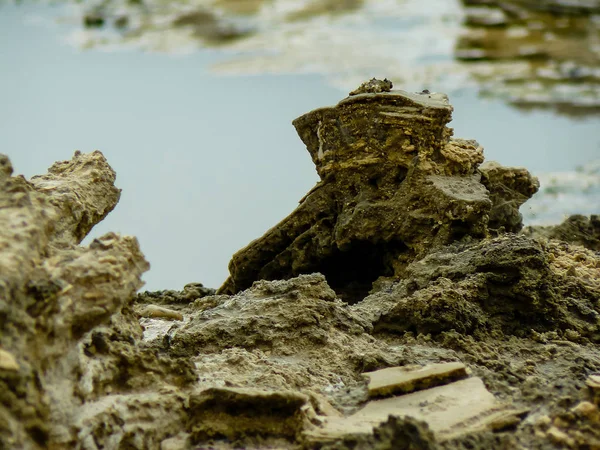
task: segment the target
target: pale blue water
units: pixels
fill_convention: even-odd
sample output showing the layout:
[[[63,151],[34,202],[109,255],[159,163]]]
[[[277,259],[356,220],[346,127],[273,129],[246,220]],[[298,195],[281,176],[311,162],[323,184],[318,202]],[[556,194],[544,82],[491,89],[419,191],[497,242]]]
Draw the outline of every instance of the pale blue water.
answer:
[[[292,75],[225,76],[212,74],[208,67],[226,56],[210,49],[183,56],[137,52],[78,51],[63,40],[69,25],[31,23],[32,16],[50,17],[58,13],[55,7],[0,4],[0,151],[9,155],[17,172],[29,177],[42,172],[56,160],[69,159],[75,150],[101,150],[118,174],[117,185],[124,190],[120,203],[112,214],[91,232],[94,237],[110,230],[137,236],[152,269],[145,277],[148,289],[181,288],[186,282],[197,281],[216,287],[227,277],[227,264],[233,252],[259,236],[293,210],[298,201],[318,180],[308,154],[291,124],[292,119],[314,108],[335,103],[346,95],[318,75]],[[547,112],[522,113],[501,103],[479,100],[472,90],[453,92],[455,136],[477,139],[486,149],[486,157],[508,165],[526,166],[533,172],[569,172],[600,156],[600,118],[574,120]],[[553,216],[559,220],[562,214],[559,207]]]

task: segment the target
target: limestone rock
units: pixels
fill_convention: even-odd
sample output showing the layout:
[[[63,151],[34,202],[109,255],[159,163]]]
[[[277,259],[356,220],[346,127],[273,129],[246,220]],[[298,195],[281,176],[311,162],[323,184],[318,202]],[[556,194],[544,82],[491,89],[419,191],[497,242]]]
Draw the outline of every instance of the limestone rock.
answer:
[[[161,393],[158,389],[154,392],[107,395],[95,402],[84,403],[78,410],[73,424],[79,430],[75,440],[69,443],[62,443],[59,448],[109,449],[128,448],[144,449],[149,448],[158,448],[163,440],[178,433],[186,420],[185,397],[164,389]]]
[[[517,416],[522,413],[498,402],[490,392],[486,390],[481,379],[475,377],[405,395],[370,401],[365,407],[347,418],[328,418],[321,427],[311,429],[306,432],[306,439],[310,442],[329,442],[343,439],[344,435],[360,434],[367,435],[373,433],[373,429],[392,416],[410,417],[425,423],[439,441],[451,439],[456,436],[484,428],[493,428],[496,423],[505,421],[507,417],[514,417],[518,421]]]
[[[22,177],[11,177],[12,168],[7,157],[0,158],[0,285],[0,342],[5,370],[0,370],[0,441],[7,448],[35,449],[66,445],[76,439],[77,428],[73,427],[83,398],[92,393],[80,382],[81,371],[95,372],[98,368],[82,366],[83,341],[96,328],[119,320],[119,314],[142,284],[141,275],[148,267],[135,238],[109,233],[95,240],[87,247],[76,246],[89,230],[114,207],[120,192],[113,184],[115,175],[100,152],[85,155],[77,152],[71,161],[54,164],[46,175],[29,182]],[[139,328],[133,315],[129,314],[129,324]],[[99,345],[99,351],[107,351],[110,345]]]
[[[331,289],[327,285],[323,276],[319,274],[301,276],[290,280],[269,282],[257,281],[251,289],[229,298],[214,308],[206,310],[192,316],[190,321],[177,330],[170,340],[170,351],[177,355],[194,354],[196,348],[202,348],[203,352],[214,351],[230,347],[255,348],[272,351],[284,351],[299,346],[320,346],[329,343],[330,337],[326,330],[359,335],[365,332],[369,325],[347,311]]]
[[[332,443],[325,443],[321,448],[325,450],[415,450],[435,450],[439,448],[432,433],[426,423],[413,418],[409,416],[403,417],[393,416],[389,416],[388,420],[373,429],[373,434],[349,434],[338,440]]]
[[[598,327],[600,288],[600,263],[592,253],[583,249],[571,248],[564,244],[543,244],[523,236],[509,234],[498,238],[484,240],[479,243],[456,243],[432,252],[424,258],[409,265],[406,270],[406,280],[386,285],[353,307],[355,313],[373,322],[375,329],[396,333],[412,332],[421,333],[437,333],[453,330],[467,334],[483,335],[498,332],[525,337],[532,329],[542,332],[575,330],[581,335],[595,342],[600,341],[600,331]],[[581,260],[580,269],[569,269],[575,260]],[[581,270],[581,276],[569,276],[569,270]]]
[[[154,345],[174,357],[192,357],[198,366],[202,386],[267,387],[289,390],[299,389],[328,394],[329,400],[338,403],[337,395],[344,389],[352,388],[361,399],[367,395],[360,372],[413,361],[405,357],[403,350],[395,350],[374,340],[367,332],[371,324],[349,311],[344,303],[339,300],[321,274],[312,274],[281,281],[257,281],[253,287],[234,296],[218,296],[220,301],[214,306],[187,314],[183,324],[165,328],[154,337]],[[338,407],[351,407],[346,398]]]
[[[548,418],[549,427],[539,426],[537,432],[545,437],[554,444],[570,448],[600,448],[600,412],[597,404],[585,400],[578,403],[567,411],[560,412],[553,417]],[[596,375],[591,375],[586,384],[591,387],[589,381]]]
[[[153,292],[147,291],[137,294],[136,301],[138,303],[142,303],[161,304],[172,305],[176,304],[183,305],[190,303],[201,298],[215,294],[215,289],[206,287],[201,283],[187,283],[184,287],[182,291],[168,290],[157,291]]]
[[[142,317],[153,318],[160,318],[168,320],[183,320],[183,317],[181,313],[162,307],[154,305],[148,305],[138,310],[138,314]]]
[[[384,368],[374,372],[369,372],[362,374],[369,379],[368,389],[369,391],[369,397],[384,397],[393,394],[403,394],[436,386],[449,383],[467,377],[466,366],[459,362],[452,363],[434,364],[421,367],[408,366]]]
[[[308,396],[317,415],[334,416],[353,412],[368,395],[362,372],[390,366],[416,363],[415,357],[403,348],[394,348],[369,336],[370,324],[348,311],[347,305],[339,300],[320,274],[300,276],[289,280],[256,282],[252,288],[232,296],[219,295],[205,297],[178,310],[184,317],[183,322],[170,322],[160,319],[145,318],[140,321],[144,327],[143,347],[154,350],[158,355],[193,364],[197,379],[193,385],[198,389],[229,388],[243,389],[256,388],[271,391],[296,391]],[[156,375],[156,380],[163,376],[171,385],[182,386],[171,373],[165,369]],[[436,363],[439,359],[435,351],[428,356]]]
[[[308,419],[305,409],[310,408],[308,397],[296,392],[282,391],[267,391],[256,389],[212,388],[190,395],[189,418],[192,441],[203,442],[209,439],[225,437],[232,441],[247,436],[268,436],[274,438],[284,438],[294,441]]]
[[[188,450],[199,448],[455,449],[540,448],[562,445],[583,448],[597,445],[600,356],[600,257],[594,251],[562,241],[505,232],[520,229],[519,204],[538,187],[536,180],[523,170],[483,164],[483,149],[474,141],[453,139],[446,125],[452,110],[443,94],[389,92],[356,94],[335,107],[314,111],[295,122],[323,178],[292,215],[232,259],[233,277],[221,291],[236,290],[235,295],[218,294],[196,282],[181,290],[136,294],[148,265],[135,239],[110,232],[83,247],[77,243],[112,206],[118,196],[113,173],[100,153],[76,154],[72,161],[54,165],[49,175],[30,181],[14,176],[7,156],[0,160],[0,448],[39,449],[139,449]],[[284,280],[255,280],[268,275]],[[342,299],[361,300],[351,306]]]
[[[482,182],[490,192],[490,198],[492,202],[492,208],[488,225],[490,229],[499,230],[515,233],[520,231],[522,227],[522,216],[518,208],[539,190],[539,181],[524,168],[510,168],[502,166],[495,162],[486,162],[480,167],[483,177]]]
[[[349,93],[349,97],[350,96],[366,93],[371,93],[390,92],[393,86],[392,82],[388,79],[380,80],[375,78],[363,83],[355,90]]]
[[[346,301],[355,302],[365,296],[378,276],[400,276],[409,262],[438,246],[447,244],[468,235],[476,238],[486,236],[490,213],[497,223],[513,230],[520,227],[519,205],[536,191],[536,180],[525,171],[500,168],[488,171],[486,184],[478,167],[483,160],[482,147],[475,141],[451,138],[452,130],[445,125],[451,120],[452,109],[445,95],[425,92],[417,94],[396,90],[390,92],[362,93],[348,97],[332,107],[317,109],[293,121],[315,164],[322,181],[302,199],[297,209],[263,236],[235,254],[229,266],[231,276],[218,292],[232,294],[247,288],[258,279],[287,279],[303,273],[322,272],[334,290]],[[505,180],[512,190],[503,193],[497,186]],[[513,201],[509,210],[500,204]],[[511,201],[512,193],[519,197]]]

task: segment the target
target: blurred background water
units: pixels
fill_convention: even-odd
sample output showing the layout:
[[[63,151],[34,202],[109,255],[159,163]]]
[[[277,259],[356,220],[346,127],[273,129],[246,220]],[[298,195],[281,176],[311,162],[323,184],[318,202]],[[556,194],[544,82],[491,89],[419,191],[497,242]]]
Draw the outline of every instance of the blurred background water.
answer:
[[[92,231],[91,239],[110,230],[137,236],[152,269],[145,275],[147,289],[179,288],[194,280],[216,288],[226,277],[230,255],[285,217],[318,179],[309,156],[290,122],[311,109],[336,103],[361,82],[372,77],[391,78],[398,89],[447,91],[455,110],[452,125],[458,137],[477,139],[485,148],[486,159],[509,165],[524,166],[541,178],[542,190],[521,208],[527,224],[560,222],[569,213],[600,213],[600,8],[591,1],[582,6],[572,1],[561,11],[559,0],[538,3],[553,6],[528,12],[523,1],[511,2],[522,8],[506,11],[498,7],[465,6],[457,1],[443,0],[203,0],[176,2],[153,0],[104,1],[98,2],[13,3],[0,1],[0,152],[9,154],[16,172],[29,177],[43,172],[56,160],[69,159],[74,151],[101,150],[117,173],[117,185],[124,190],[118,207]]]

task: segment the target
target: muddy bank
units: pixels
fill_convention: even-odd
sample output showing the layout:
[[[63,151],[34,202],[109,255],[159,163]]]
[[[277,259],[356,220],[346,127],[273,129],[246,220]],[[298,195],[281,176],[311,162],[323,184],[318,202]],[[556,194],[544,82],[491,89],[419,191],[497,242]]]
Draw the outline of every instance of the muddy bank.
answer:
[[[0,448],[148,449],[237,448],[431,448],[597,448],[600,444],[600,257],[597,251],[597,216],[572,218],[565,234],[565,226],[523,230],[519,208],[540,186],[527,170],[484,161],[483,149],[476,141],[454,138],[448,125],[453,110],[445,94],[398,91],[374,80],[334,106],[311,111],[293,122],[322,178],[292,214],[232,257],[229,280],[217,291],[192,282],[181,291],[137,292],[148,266],[135,239],[110,233],[82,247],[81,239],[116,206],[119,196],[114,172],[100,152],[81,154],[51,167],[47,175],[28,180],[12,174],[10,160],[3,156],[0,174],[0,244],[3,250],[0,260]]]

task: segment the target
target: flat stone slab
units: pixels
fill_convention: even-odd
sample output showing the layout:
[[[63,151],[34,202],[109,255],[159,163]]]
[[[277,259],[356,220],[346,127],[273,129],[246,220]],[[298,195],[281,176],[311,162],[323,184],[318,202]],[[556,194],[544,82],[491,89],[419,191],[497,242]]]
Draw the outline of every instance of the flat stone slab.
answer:
[[[158,318],[168,320],[173,320],[182,321],[184,316],[179,312],[161,306],[149,304],[137,310],[141,317],[150,318]]]
[[[278,391],[271,391],[255,388],[209,388],[191,395],[189,399],[189,411],[188,416],[191,422],[192,441],[224,437],[231,440],[239,439],[245,436],[271,436],[289,438],[295,438],[304,425],[309,402],[309,398],[299,392],[282,390]]]
[[[368,391],[370,398],[381,397],[386,397],[391,395],[404,394],[437,386],[450,383],[468,377],[467,368],[463,363],[457,362],[431,364],[424,366],[414,366],[392,367],[362,374],[369,378]]]
[[[327,417],[321,427],[308,430],[305,435],[310,442],[334,441],[350,434],[370,434],[376,426],[387,420],[390,415],[402,417],[407,416],[426,422],[438,441],[449,439],[463,434],[485,429],[497,430],[516,423],[520,420],[518,416],[524,412],[513,409],[510,405],[499,403],[486,388],[480,378],[472,377],[449,384],[420,391],[405,395],[370,401],[365,407],[349,417],[343,418]]]

